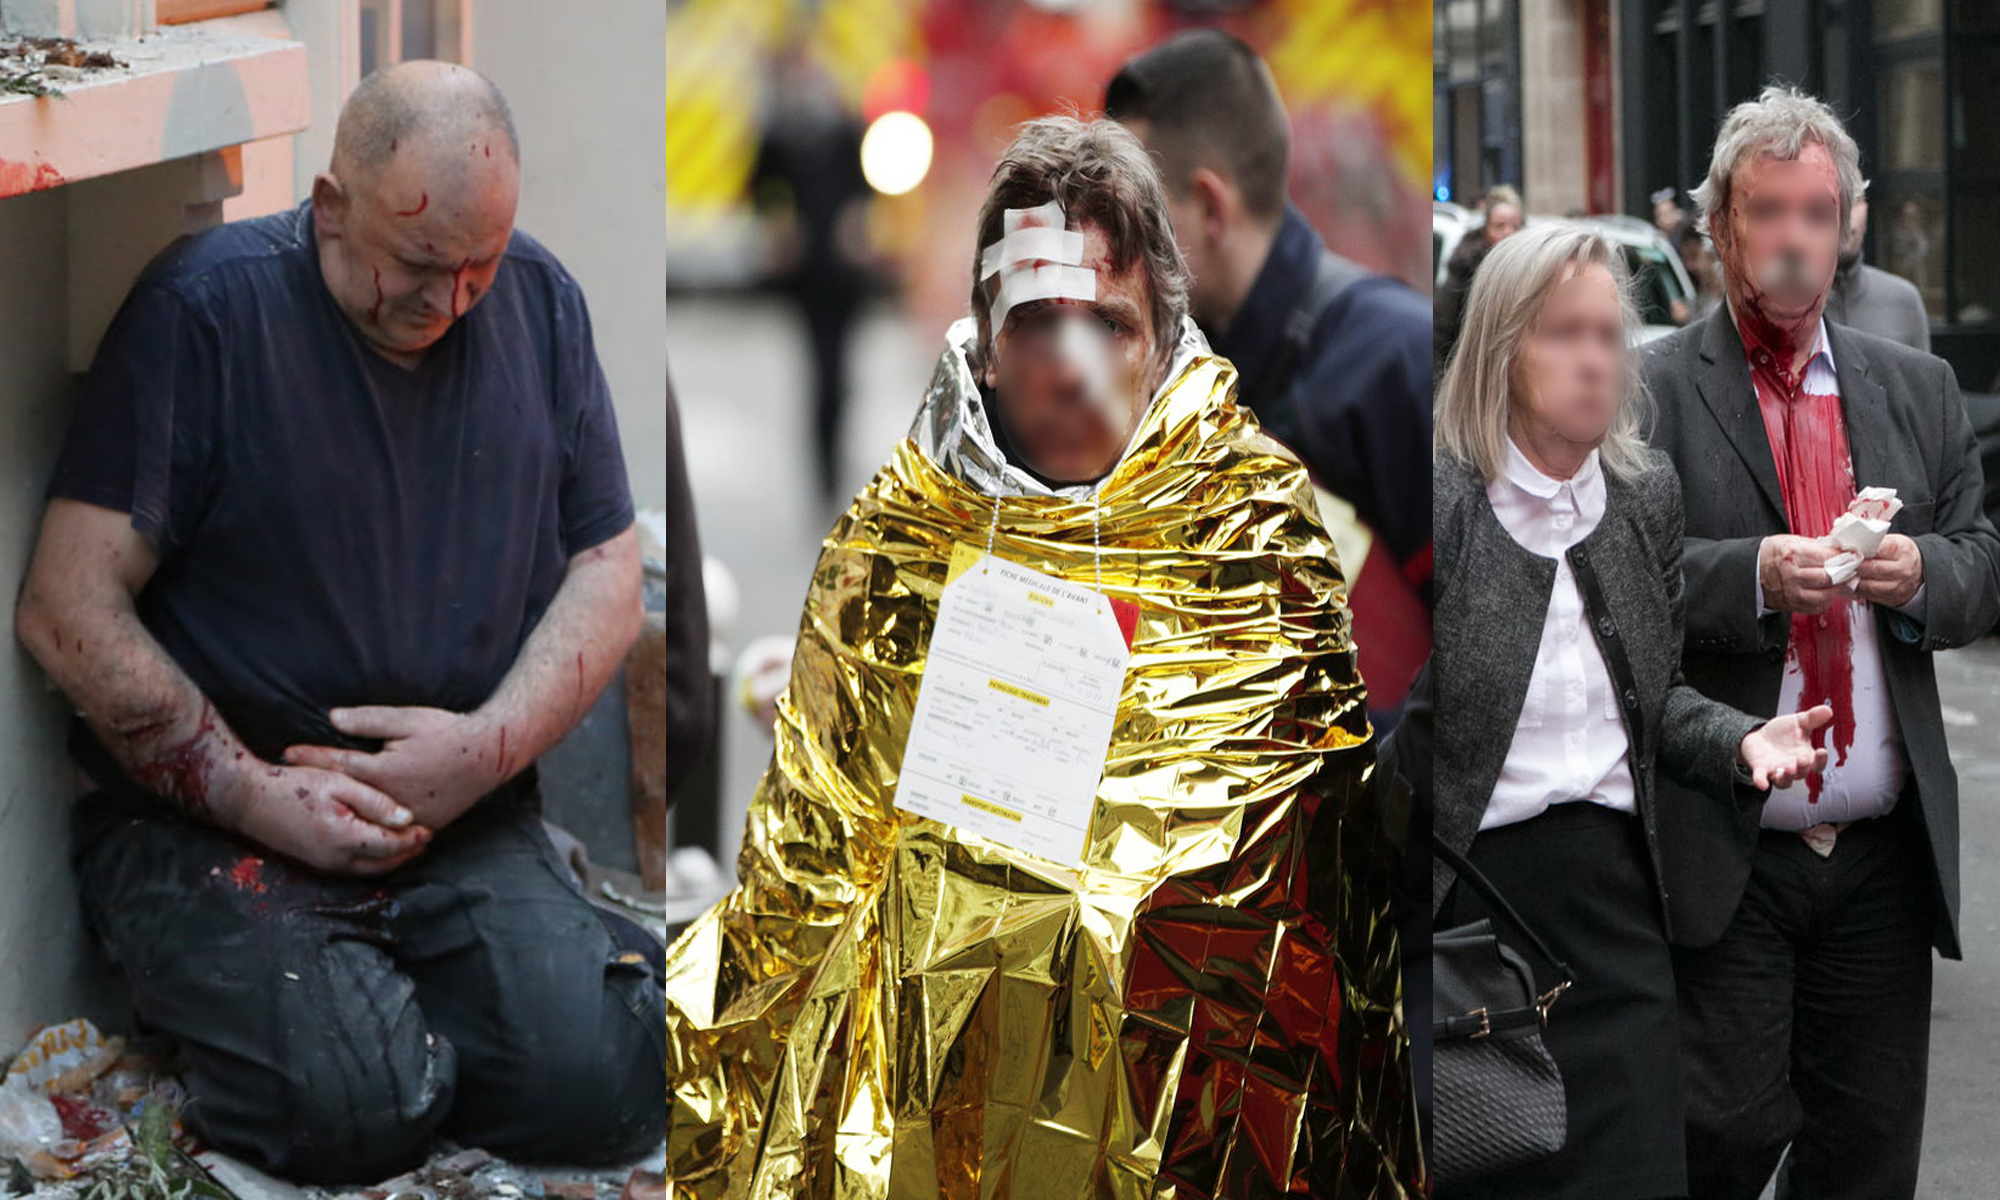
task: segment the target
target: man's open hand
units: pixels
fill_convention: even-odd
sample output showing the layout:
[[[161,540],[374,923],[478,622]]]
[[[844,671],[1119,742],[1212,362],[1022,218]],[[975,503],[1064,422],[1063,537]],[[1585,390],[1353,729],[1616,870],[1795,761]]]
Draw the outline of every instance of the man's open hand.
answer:
[[[1891,533],[1883,538],[1875,555],[1861,563],[1853,581],[1855,593],[1859,599],[1893,608],[1906,606],[1915,596],[1923,581],[1923,565],[1921,551],[1912,539],[1904,535]]]
[[[1826,612],[1837,601],[1846,599],[1849,594],[1843,586],[1834,585],[1825,567],[1827,560],[1843,552],[1813,539],[1790,535],[1772,535],[1764,538],[1759,548],[1758,561],[1759,577],[1765,605],[1773,610],[1792,613],[1815,614]]]
[[[412,813],[380,791],[346,775],[310,767],[287,767],[258,762],[235,773],[224,785],[227,794],[218,798],[232,815],[229,828],[272,851],[319,870],[342,874],[370,875],[388,872],[425,852],[433,830],[414,821]]]
[[[336,771],[394,798],[416,815],[417,821],[432,829],[442,829],[514,772],[521,763],[509,761],[505,730],[491,732],[479,717],[426,707],[365,706],[331,711],[331,723],[343,733],[384,741],[376,753],[309,745],[289,747],[283,757],[289,763]]]

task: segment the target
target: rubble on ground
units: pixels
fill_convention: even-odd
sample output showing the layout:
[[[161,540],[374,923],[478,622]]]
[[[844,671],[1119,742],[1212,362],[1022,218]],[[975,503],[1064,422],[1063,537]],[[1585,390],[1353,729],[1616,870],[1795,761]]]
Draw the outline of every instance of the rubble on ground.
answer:
[[[396,1178],[365,1187],[331,1189],[290,1185],[203,1145],[178,1120],[187,1099],[170,1044],[161,1040],[106,1037],[89,1021],[79,1019],[40,1031],[10,1062],[0,1089],[0,1198],[32,1197],[36,1200],[664,1200],[663,1149],[641,1165],[598,1170],[513,1164],[480,1150],[443,1145],[423,1167]]]

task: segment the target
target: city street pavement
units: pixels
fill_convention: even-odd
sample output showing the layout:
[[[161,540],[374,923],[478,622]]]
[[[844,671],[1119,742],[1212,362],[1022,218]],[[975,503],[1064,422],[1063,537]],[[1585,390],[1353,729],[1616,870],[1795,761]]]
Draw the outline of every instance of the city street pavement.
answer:
[[[917,329],[891,305],[869,305],[856,322],[849,362],[850,395],[837,499],[823,503],[814,495],[811,470],[809,364],[802,320],[784,300],[763,296],[669,297],[667,319],[668,371],[677,396],[703,553],[725,565],[735,584],[737,619],[713,631],[730,662],[758,636],[794,633],[822,535],[906,433],[943,342],[943,328]],[[725,703],[722,725],[723,869],[730,871],[747,804],[771,753],[771,740],[734,703]]]
[[[2000,642],[1989,638],[1971,647],[1937,656],[1940,695],[1960,791],[1963,962],[1939,962],[1935,976],[1930,1086],[1920,1191],[1925,1200],[1991,1200],[2000,1190],[2000,1026]]]

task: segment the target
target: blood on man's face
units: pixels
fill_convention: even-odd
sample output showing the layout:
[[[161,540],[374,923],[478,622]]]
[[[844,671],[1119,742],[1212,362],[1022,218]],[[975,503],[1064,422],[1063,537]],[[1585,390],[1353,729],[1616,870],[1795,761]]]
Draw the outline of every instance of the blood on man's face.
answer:
[[[328,269],[326,282],[343,310],[370,342],[393,354],[415,354],[430,347],[489,290],[511,236],[519,190],[519,167],[503,140],[484,137],[449,147],[403,145],[371,176],[342,187],[342,195],[331,204],[316,203],[315,217],[323,244],[331,242],[337,269]]]
[[[1730,297],[1740,319],[1761,320],[1794,334],[1818,317],[1836,269],[1842,234],[1838,173],[1824,145],[1808,142],[1794,160],[1754,155],[1733,173],[1726,227],[1716,239]]]

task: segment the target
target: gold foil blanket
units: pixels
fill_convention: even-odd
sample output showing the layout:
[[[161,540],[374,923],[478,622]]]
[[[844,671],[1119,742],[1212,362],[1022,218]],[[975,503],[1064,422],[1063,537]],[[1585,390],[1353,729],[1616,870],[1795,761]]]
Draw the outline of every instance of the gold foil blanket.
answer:
[[[1131,449],[1092,499],[1012,494],[984,494],[908,439],[828,534],[810,585],[772,760],[751,806],[734,891],[680,936],[668,958],[669,1185],[675,1197],[837,1200],[1388,1197],[1423,1193],[1389,898],[1391,853],[1369,784],[1374,759],[1340,576],[1302,469],[1233,404],[1230,364],[1202,353],[1185,359],[1144,416]],[[985,545],[991,525],[997,556],[1136,602],[1141,614],[1084,860],[1056,864],[896,810],[891,803],[941,589],[955,544]],[[970,379],[952,350],[940,382]]]

